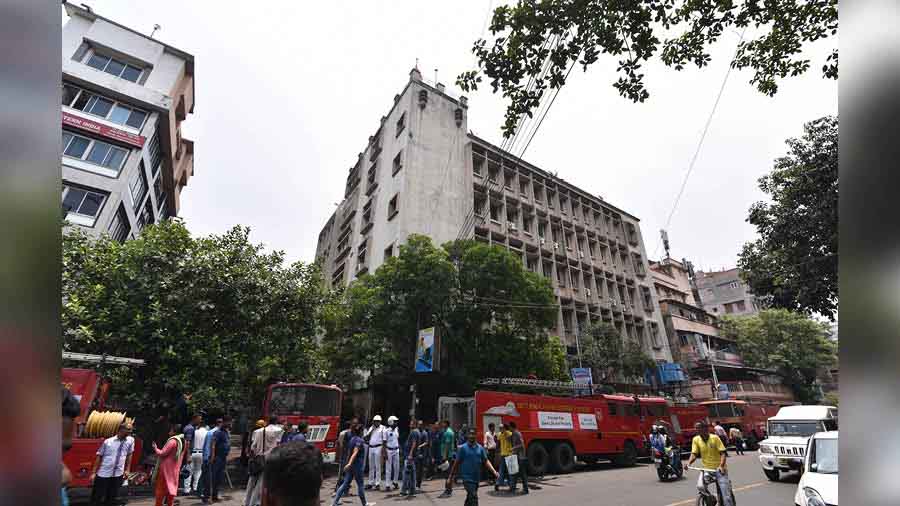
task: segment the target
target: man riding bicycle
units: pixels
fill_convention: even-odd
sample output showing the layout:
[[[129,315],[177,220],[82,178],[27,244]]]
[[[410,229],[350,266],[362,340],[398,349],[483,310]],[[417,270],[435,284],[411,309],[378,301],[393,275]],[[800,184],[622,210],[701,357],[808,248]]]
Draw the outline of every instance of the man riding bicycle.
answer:
[[[707,422],[702,421],[695,423],[695,428],[698,434],[693,439],[690,459],[685,469],[691,466],[697,458],[701,459],[703,470],[700,474],[696,485],[700,494],[708,504],[715,504],[715,500],[711,501],[708,499],[714,497],[708,490],[708,485],[716,482],[719,474],[727,474],[726,453],[725,445],[717,435],[709,433],[709,428]],[[730,490],[722,492],[730,494]]]

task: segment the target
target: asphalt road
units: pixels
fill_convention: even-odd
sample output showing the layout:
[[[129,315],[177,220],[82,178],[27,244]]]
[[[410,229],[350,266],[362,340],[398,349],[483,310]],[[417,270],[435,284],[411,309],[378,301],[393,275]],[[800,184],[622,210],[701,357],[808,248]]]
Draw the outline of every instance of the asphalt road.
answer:
[[[520,494],[513,496],[504,491],[494,492],[492,487],[484,486],[479,490],[480,505],[513,506],[523,505],[562,506],[583,504],[609,506],[693,506],[696,497],[695,490],[697,471],[689,470],[684,478],[677,482],[660,483],[651,464],[641,463],[631,468],[617,468],[605,462],[592,466],[581,466],[573,474],[549,476],[541,480],[531,480],[533,491],[527,497]],[[736,501],[741,506],[792,506],[798,478],[795,474],[784,477],[782,482],[769,482],[763,474],[754,451],[742,456],[732,455],[729,461],[729,471],[735,492]],[[456,486],[450,498],[439,497],[443,489],[443,479],[423,482],[424,492],[411,501],[394,492],[367,491],[367,501],[380,505],[409,506],[432,505],[440,506],[463,505],[465,493],[461,486]],[[238,506],[243,504],[244,490],[234,490],[223,493],[221,506]],[[334,483],[333,479],[328,479],[323,488],[322,503],[329,506]],[[148,506],[153,504],[152,498],[132,499],[128,505]],[[342,506],[359,505],[358,495],[342,498]],[[181,506],[201,505],[199,499],[180,497]]]

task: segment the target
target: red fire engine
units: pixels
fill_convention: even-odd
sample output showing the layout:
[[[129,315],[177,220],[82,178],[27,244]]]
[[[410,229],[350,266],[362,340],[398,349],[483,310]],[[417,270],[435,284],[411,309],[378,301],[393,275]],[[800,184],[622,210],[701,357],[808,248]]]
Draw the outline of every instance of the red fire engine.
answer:
[[[115,431],[101,435],[89,435],[85,429],[91,413],[95,412],[100,413],[106,411],[110,384],[92,369],[63,368],[61,376],[62,386],[69,389],[79,402],[81,407],[81,414],[75,419],[72,448],[63,455],[63,462],[72,474],[72,480],[69,485],[70,488],[83,488],[90,487],[90,473],[98,450],[105,438],[113,436]],[[142,360],[117,357],[70,353],[63,353],[65,359],[84,362],[123,365],[142,365]],[[135,438],[135,447],[132,459],[132,476],[130,482],[137,485],[146,481],[148,474],[138,465],[141,461],[142,447],[140,439]]]
[[[776,415],[782,404],[765,405],[751,404],[741,400],[713,400],[698,403],[700,406],[707,410],[707,415],[711,423],[718,421],[727,430],[733,427],[738,427],[741,431],[749,449],[756,449],[758,442],[766,438],[767,434],[766,423],[769,417]]]
[[[514,421],[524,437],[530,472],[539,475],[551,472],[568,473],[574,469],[576,459],[590,463],[603,459],[608,459],[619,465],[632,466],[645,446],[646,436],[655,419],[650,416],[642,416],[642,407],[650,408],[645,413],[655,412],[662,413],[667,401],[662,398],[599,394],[576,397],[525,394],[485,390],[478,390],[474,397],[474,415],[477,432],[483,433],[488,424]],[[521,380],[534,387],[541,383],[557,383],[535,380]],[[500,383],[504,385],[514,385],[516,379],[504,379]]]
[[[277,416],[280,422],[289,422],[295,426],[301,422],[306,422],[308,426],[307,441],[314,444],[322,453],[325,463],[334,463],[336,458],[336,443],[340,428],[340,418],[343,393],[339,387],[332,385],[285,383],[276,383],[268,387],[263,406],[263,416],[266,421],[273,415]]]

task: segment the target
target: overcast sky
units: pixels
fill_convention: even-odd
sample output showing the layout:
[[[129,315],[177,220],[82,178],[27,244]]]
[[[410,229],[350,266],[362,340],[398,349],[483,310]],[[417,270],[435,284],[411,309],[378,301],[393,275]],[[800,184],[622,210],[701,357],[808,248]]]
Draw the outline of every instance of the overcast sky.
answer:
[[[434,74],[455,93],[455,75],[474,66],[471,43],[481,35],[489,1],[434,2],[426,1],[231,2],[158,0],[147,2],[95,0],[87,2],[98,14],[148,34],[155,22],[162,26],[156,38],[196,56],[196,107],[184,126],[185,137],[195,139],[195,175],[182,193],[181,215],[195,234],[220,233],[238,224],[251,226],[252,240],[286,252],[288,260],[313,261],[318,233],[343,195],[347,172],[406,82],[417,57],[424,77],[434,79]],[[607,55],[585,73],[576,67],[525,155],[527,160],[639,217],[648,255],[660,257],[659,232],[670,211],[740,36],[726,31],[709,67],[678,72],[655,64],[645,69],[651,99],[638,105],[620,97],[614,88],[616,60]],[[802,123],[837,111],[837,82],[822,79],[819,69],[834,42],[826,41],[809,49],[813,69],[805,76],[782,81],[776,98],[765,97],[748,84],[751,72],[732,72],[691,177],[668,230],[674,258],[686,257],[705,270],[734,266],[742,244],[754,238],[754,228],[745,222],[748,206],[764,197],[755,183],[785,151],[784,139],[802,134]],[[504,103],[487,88],[469,95],[469,129],[499,146]]]

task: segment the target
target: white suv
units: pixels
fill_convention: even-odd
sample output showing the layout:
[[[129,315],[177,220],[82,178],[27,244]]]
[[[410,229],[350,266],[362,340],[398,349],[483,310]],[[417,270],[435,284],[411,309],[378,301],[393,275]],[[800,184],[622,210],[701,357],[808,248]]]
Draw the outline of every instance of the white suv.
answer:
[[[759,443],[759,452],[758,459],[768,480],[779,481],[781,473],[801,469],[809,437],[817,432],[837,430],[837,409],[832,406],[798,406],[783,406],[774,417],[767,419],[767,438]]]
[[[818,432],[811,436],[808,442],[801,477],[795,495],[795,506],[838,506],[838,431]]]

